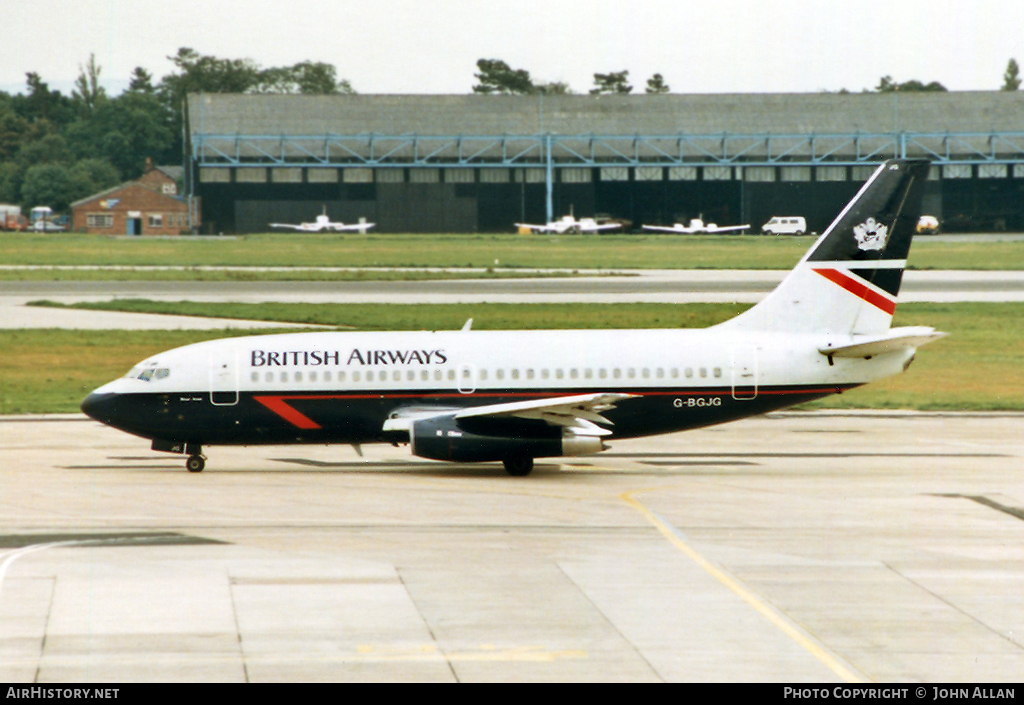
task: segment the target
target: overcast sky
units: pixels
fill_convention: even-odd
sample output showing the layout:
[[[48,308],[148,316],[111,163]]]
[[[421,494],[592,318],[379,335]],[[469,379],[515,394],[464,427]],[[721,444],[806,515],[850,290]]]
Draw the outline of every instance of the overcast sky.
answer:
[[[221,58],[250,58],[262,67],[291,65],[306,60],[329,63],[361,93],[469,93],[478,58],[500,58],[514,68],[528,69],[535,81],[564,81],[581,94],[593,87],[593,73],[628,70],[636,93],[653,73],[661,73],[674,93],[859,91],[877,86],[880,77],[889,74],[896,80],[938,81],[951,90],[996,90],[1011,56],[1024,64],[1024,0],[701,0],[159,0],[0,0],[3,30],[0,42],[0,90],[23,92],[26,72],[35,71],[53,88],[69,93],[82,64],[94,53],[109,93],[120,93],[136,65],[148,69],[156,82],[174,69],[168,58],[184,46]]]

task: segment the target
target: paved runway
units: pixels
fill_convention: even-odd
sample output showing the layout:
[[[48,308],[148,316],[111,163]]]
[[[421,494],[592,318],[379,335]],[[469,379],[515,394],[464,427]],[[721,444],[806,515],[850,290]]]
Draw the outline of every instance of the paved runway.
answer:
[[[205,473],[185,473],[182,458],[151,452],[147,443],[80,417],[0,418],[0,681],[184,681],[371,680],[476,681],[1018,681],[1024,670],[1024,414],[821,413],[777,414],[683,434],[616,443],[606,455],[541,462],[530,478],[507,478],[498,465],[448,465],[412,459],[405,448],[371,447],[363,460],[347,447],[212,448]]]
[[[586,276],[563,278],[415,281],[270,281],[262,282],[122,281],[0,281],[0,328],[49,327],[101,328],[188,327],[188,320],[176,321],[169,317],[24,307],[28,301],[47,299],[64,303],[130,298],[161,300],[336,303],[580,303],[639,302],[670,303],[705,302],[757,302],[777,285],[787,272],[772,270],[635,270],[615,276]],[[1024,301],[1024,271],[907,271],[899,298],[900,302]],[[207,320],[192,327],[268,327],[264,324]]]

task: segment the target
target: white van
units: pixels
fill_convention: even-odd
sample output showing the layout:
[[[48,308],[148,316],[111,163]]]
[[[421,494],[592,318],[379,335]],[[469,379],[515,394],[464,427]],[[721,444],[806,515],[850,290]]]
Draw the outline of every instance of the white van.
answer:
[[[801,235],[805,234],[807,230],[805,217],[779,217],[777,216],[772,218],[762,226],[761,230],[763,234],[772,234],[776,235],[785,234]]]

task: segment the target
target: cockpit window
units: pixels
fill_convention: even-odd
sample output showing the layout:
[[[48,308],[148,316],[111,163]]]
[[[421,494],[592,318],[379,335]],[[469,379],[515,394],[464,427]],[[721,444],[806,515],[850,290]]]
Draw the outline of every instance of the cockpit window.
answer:
[[[169,368],[148,368],[134,367],[125,377],[149,382],[155,379],[159,380],[167,378],[170,373]]]

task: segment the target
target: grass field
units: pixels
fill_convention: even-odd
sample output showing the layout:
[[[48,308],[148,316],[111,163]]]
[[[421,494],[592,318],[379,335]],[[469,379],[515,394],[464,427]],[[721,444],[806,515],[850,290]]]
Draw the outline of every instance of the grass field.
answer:
[[[951,335],[920,350],[908,373],[812,404],[813,408],[898,408],[930,410],[1024,410],[1024,303],[962,303],[954,304],[902,304],[893,325],[931,325]],[[747,307],[739,304],[558,304],[525,306],[490,304],[436,306],[420,305],[207,304],[203,303],[121,302],[103,303],[102,308],[291,321],[367,330],[458,329],[472,316],[475,329],[512,329],[702,327],[723,321]],[[107,331],[19,330],[0,335],[0,414],[76,412],[82,397],[94,388],[124,373],[141,359],[168,348],[227,335],[216,331]]]
[[[810,237],[655,235],[518,235],[514,234],[372,235],[269,234],[234,237],[168,238],[117,238],[66,233],[57,235],[25,234],[0,234],[0,265],[182,266],[301,267],[453,267],[587,269],[677,268],[791,269],[814,240]],[[909,267],[920,269],[1024,269],[1024,242],[947,242],[918,237],[910,253]],[[31,273],[15,269],[0,269],[1,279],[44,278],[94,278],[98,275],[87,271]],[[186,269],[158,276],[186,279],[215,278],[265,278],[264,274],[239,272],[215,273]],[[103,279],[142,278],[149,276],[105,270]],[[314,275],[301,273],[268,275],[304,279]],[[315,276],[340,279],[353,276],[334,272]]]

